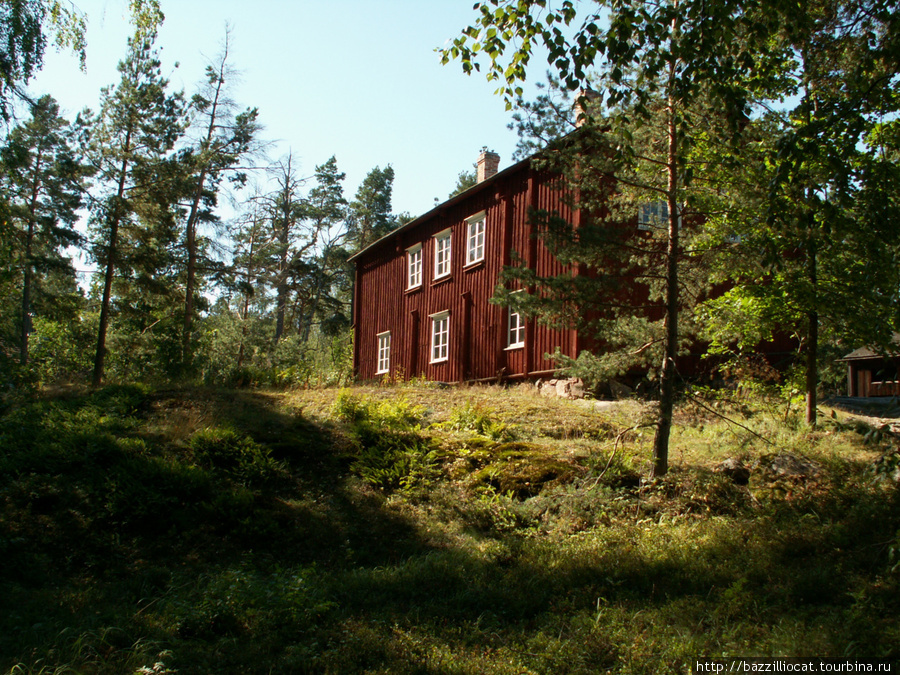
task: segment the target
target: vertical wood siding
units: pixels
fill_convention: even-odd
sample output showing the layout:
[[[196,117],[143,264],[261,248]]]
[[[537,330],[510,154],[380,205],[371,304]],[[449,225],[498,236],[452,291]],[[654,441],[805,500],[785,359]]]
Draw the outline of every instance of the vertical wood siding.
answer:
[[[357,260],[355,296],[355,367],[359,379],[377,378],[377,334],[391,331],[390,376],[404,378],[423,376],[431,380],[451,382],[527,376],[554,367],[543,356],[559,347],[570,355],[578,344],[575,330],[556,331],[527,321],[525,348],[507,349],[507,309],[490,303],[502,268],[518,255],[542,275],[564,271],[535,236],[527,217],[531,208],[556,210],[565,218],[576,216],[563,203],[549,176],[533,172],[525,162],[457,202],[451,201],[424,220],[391,236],[362,253]],[[484,210],[486,216],[484,261],[466,266],[468,224],[466,219]],[[449,359],[439,363],[431,363],[432,315],[449,311]],[[435,234],[451,229],[451,273],[447,278],[434,279]],[[407,248],[422,244],[422,285],[414,289],[407,289]]]

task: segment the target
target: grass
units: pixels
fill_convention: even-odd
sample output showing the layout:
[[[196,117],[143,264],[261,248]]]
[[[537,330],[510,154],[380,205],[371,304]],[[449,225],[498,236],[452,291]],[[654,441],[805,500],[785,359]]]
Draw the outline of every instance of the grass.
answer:
[[[538,397],[531,388],[398,386],[281,392],[109,387],[91,394],[55,394],[5,410],[0,422],[0,673],[684,673],[698,656],[777,655],[900,659],[900,496],[886,469],[894,466],[888,439],[837,413],[809,432],[778,401],[711,396],[678,408],[668,477],[644,482],[652,436],[643,406],[635,402],[597,411],[587,404]],[[748,465],[785,452],[804,457],[818,469],[814,476],[779,475],[755,465],[748,486],[736,485],[712,469],[724,458],[739,457]]]

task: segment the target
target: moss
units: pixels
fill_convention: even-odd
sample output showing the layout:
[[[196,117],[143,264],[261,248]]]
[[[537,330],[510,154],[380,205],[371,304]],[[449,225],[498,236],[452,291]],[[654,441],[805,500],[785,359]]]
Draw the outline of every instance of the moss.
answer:
[[[491,461],[473,475],[474,484],[490,485],[503,494],[511,494],[520,500],[539,494],[545,486],[565,483],[582,474],[584,469],[575,464],[560,459],[554,450],[537,444],[516,442],[498,444],[493,448]]]

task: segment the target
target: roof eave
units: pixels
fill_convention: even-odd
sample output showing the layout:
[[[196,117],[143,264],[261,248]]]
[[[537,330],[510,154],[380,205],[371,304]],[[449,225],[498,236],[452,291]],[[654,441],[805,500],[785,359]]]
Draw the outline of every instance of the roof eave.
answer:
[[[472,196],[486,189],[501,178],[528,164],[534,158],[531,156],[515,163],[458,194],[410,221],[401,227],[391,231],[349,258],[349,262],[355,261],[371,250],[379,246],[388,240],[420,224],[429,220],[443,211]]]

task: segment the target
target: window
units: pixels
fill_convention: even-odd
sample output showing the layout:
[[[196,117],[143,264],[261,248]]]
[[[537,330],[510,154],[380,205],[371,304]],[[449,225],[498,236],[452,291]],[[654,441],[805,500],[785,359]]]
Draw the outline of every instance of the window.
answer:
[[[648,203],[640,204],[638,212],[638,228],[644,230],[656,229],[657,228],[667,229],[669,217],[668,203],[665,201],[656,201]],[[681,218],[679,214],[678,223],[679,230],[681,227]]]
[[[525,338],[525,325],[521,314],[510,308],[508,311],[508,348],[516,348],[524,346]]]
[[[524,319],[521,313],[511,307],[507,308],[507,349],[514,349],[524,347],[525,343],[525,324]],[[515,295],[527,291],[520,289],[511,292]]]
[[[391,332],[386,332],[377,335],[378,353],[376,374],[388,373],[390,369],[390,356],[391,336]]]
[[[441,278],[450,274],[451,253],[451,230],[447,229],[435,235],[435,268],[434,275],[435,279]]]
[[[431,362],[433,363],[448,360],[449,332],[449,312],[445,311],[431,316],[432,323],[431,340]]]
[[[422,245],[420,244],[407,249],[408,263],[408,288],[414,288],[420,286],[422,282]]]
[[[466,265],[473,264],[484,259],[485,233],[485,226],[486,220],[484,211],[467,219],[467,248]]]

